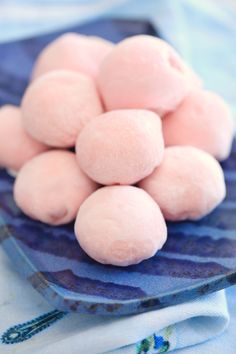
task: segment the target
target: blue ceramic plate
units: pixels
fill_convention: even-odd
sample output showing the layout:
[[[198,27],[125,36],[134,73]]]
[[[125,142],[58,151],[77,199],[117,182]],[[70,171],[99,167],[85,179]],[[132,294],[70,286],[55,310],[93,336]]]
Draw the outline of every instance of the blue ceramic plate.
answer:
[[[15,205],[12,196],[13,179],[7,175],[4,171],[0,171],[0,210],[1,222],[0,239],[4,248],[17,268],[40,293],[52,304],[57,308],[66,311],[71,311],[115,315],[137,313],[173,305],[226,287],[236,283],[236,219],[235,215],[236,207],[236,143],[230,158],[223,164],[227,185],[227,199],[213,213],[198,222],[182,222],[168,225],[168,240],[161,252],[149,260],[145,261],[138,265],[123,268],[101,265],[89,258],[81,249],[75,239],[72,224],[61,227],[53,227],[34,221],[23,215]],[[8,102],[19,103],[23,91],[27,83],[27,79],[35,56],[43,46],[59,34],[54,34],[20,42],[0,45],[0,104]],[[144,22],[133,22],[108,21],[94,23],[74,30],[84,33],[104,35],[109,33],[111,39],[118,40],[127,35],[144,32],[152,35],[153,31],[149,24]]]

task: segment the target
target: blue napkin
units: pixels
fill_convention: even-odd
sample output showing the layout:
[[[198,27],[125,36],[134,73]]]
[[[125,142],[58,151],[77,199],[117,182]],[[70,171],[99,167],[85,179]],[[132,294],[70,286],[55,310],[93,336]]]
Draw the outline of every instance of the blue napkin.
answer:
[[[207,353],[222,354],[222,353],[229,354],[235,354],[236,350],[235,327],[236,329],[236,285],[226,290],[226,299],[228,304],[230,316],[230,320],[229,325],[226,331],[222,335],[216,336],[213,340],[207,341],[201,344],[177,350],[173,353],[180,354],[203,354]],[[200,332],[204,330],[203,328],[199,328]]]

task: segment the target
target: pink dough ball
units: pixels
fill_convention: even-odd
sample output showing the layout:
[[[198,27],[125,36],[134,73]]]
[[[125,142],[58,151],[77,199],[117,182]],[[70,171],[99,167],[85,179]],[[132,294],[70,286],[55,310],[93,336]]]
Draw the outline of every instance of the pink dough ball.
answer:
[[[191,88],[199,89],[203,87],[203,82],[199,76],[195,73],[193,69],[189,67],[176,51],[169,44],[165,42],[160,39],[158,39],[162,44],[164,46],[169,50],[170,55],[169,59],[171,64],[179,70],[185,77],[185,78],[189,83]]]
[[[76,146],[76,152],[78,161],[81,168],[89,177],[98,182],[105,185],[120,184],[133,184],[150,174],[161,162],[163,157],[164,147],[161,124],[160,118],[153,112],[142,110],[118,110],[105,113],[90,122],[83,130],[78,138]]]
[[[56,71],[46,74],[33,82],[27,89],[22,102],[23,123],[25,128],[34,138],[51,146],[60,147],[70,147],[74,145],[77,137],[81,130],[90,120],[103,112],[102,106],[93,80],[89,77],[83,74],[67,71]]]
[[[101,263],[122,266],[126,266],[138,263],[153,256],[160,249],[161,249],[167,238],[167,228],[162,214],[158,206],[146,192],[138,188],[130,186],[110,186],[99,189],[94,193],[82,204],[77,216],[75,226],[75,233],[80,245],[89,256]]]
[[[100,69],[98,76],[98,84],[107,110],[126,108],[138,108],[154,110],[161,115],[176,108],[179,103],[185,98],[189,91],[191,85],[195,85],[199,86],[200,82],[190,69],[186,69],[186,65],[181,60],[173,48],[163,41],[154,37],[145,35],[139,35],[124,40],[117,45],[106,57],[102,63]]]
[[[219,160],[224,160],[229,156],[232,144],[234,133],[234,125],[230,110],[221,97],[214,93],[205,91],[195,90],[190,93],[174,112],[168,114],[163,120],[163,133],[166,146],[181,145],[191,145],[206,151]]]
[[[149,193],[154,200],[158,203],[164,215],[165,219],[175,221],[188,219],[193,220],[201,218],[212,211],[217,205],[221,203],[225,196],[226,190],[224,179],[223,172],[219,164],[212,156],[205,152],[196,148],[189,146],[166,147],[164,157],[161,165],[149,176],[139,183],[139,186]]]
[[[32,77],[34,79],[50,71],[57,70],[68,70],[80,72],[88,75],[94,78],[97,76],[98,68],[105,56],[110,52],[114,45],[114,44],[109,41],[98,37],[86,36],[73,33],[66,33],[47,45],[42,51],[38,57],[35,64]]]
[[[96,183],[90,180],[80,169],[76,161],[75,153],[67,151],[54,150],[40,155],[34,158],[24,165],[17,176],[14,188],[14,199],[19,208],[27,215],[34,219],[53,225],[58,225],[68,223],[75,219],[78,210],[83,202],[97,187]]]
[[[29,160],[35,156],[49,149],[47,146],[35,140],[25,132],[23,128],[21,111],[18,107],[11,105],[6,105],[0,108],[0,166],[16,172]]]

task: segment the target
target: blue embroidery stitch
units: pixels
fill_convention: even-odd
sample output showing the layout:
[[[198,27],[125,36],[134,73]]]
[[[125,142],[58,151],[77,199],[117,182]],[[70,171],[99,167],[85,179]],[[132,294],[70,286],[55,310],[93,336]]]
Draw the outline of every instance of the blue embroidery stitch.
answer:
[[[136,354],[155,354],[164,353],[168,351],[170,347],[169,337],[171,336],[172,330],[171,326],[165,329],[165,331],[164,336],[162,336],[154,334],[150,336],[147,337],[140,342],[136,345]]]
[[[154,335],[154,347],[155,349],[159,349],[163,344],[164,342],[164,338],[161,336],[156,336],[154,333],[153,337]]]
[[[33,336],[45,329],[54,323],[58,320],[63,318],[63,317],[68,313],[57,310],[55,310],[38,317],[33,320],[11,327],[5,332],[3,334],[1,338],[2,343],[5,344],[14,344],[22,342],[29,339]]]

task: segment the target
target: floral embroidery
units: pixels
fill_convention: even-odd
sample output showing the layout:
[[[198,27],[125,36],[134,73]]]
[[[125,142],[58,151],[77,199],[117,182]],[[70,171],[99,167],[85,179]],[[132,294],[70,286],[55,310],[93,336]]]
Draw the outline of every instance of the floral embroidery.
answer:
[[[14,344],[22,342],[29,339],[36,334],[40,332],[54,323],[58,320],[64,317],[67,314],[64,312],[56,310],[55,310],[50,312],[36,318],[30,321],[11,327],[2,335],[1,340],[3,344]]]
[[[136,345],[136,354],[157,354],[166,352],[169,350],[170,346],[169,338],[172,332],[172,328],[171,327],[167,327],[164,332],[164,335],[158,335],[154,333],[154,334],[144,339]]]

